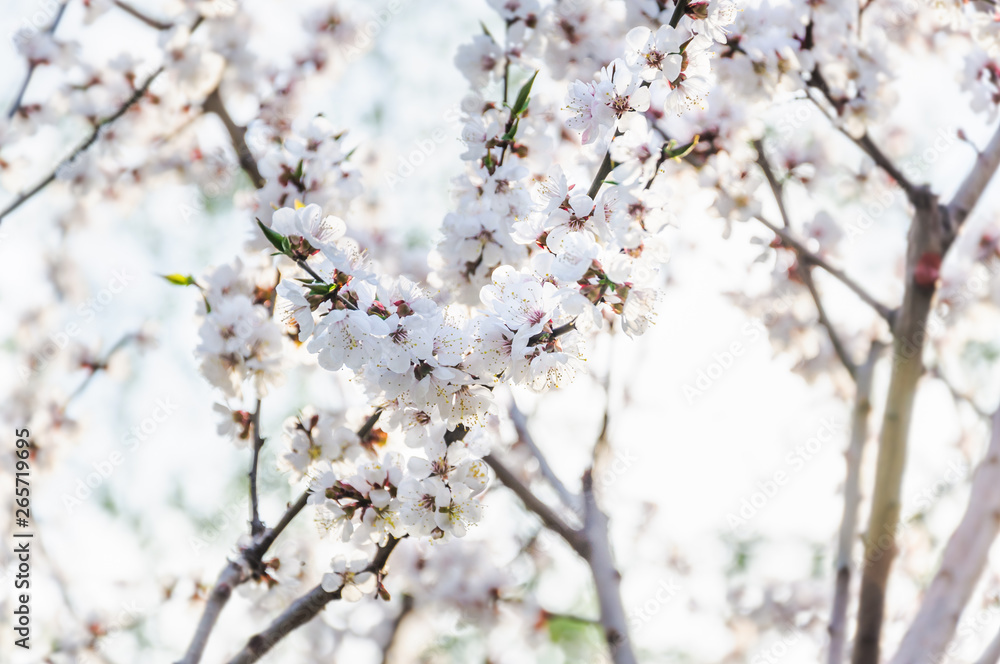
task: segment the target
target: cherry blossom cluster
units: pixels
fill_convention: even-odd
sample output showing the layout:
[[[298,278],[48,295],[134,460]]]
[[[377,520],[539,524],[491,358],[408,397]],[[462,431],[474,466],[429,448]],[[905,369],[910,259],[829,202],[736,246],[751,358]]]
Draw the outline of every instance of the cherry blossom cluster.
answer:
[[[281,379],[286,340],[282,327],[272,320],[274,284],[259,284],[255,276],[263,276],[265,271],[250,272],[238,257],[232,264],[221,266],[204,277],[202,311],[204,318],[199,329],[200,342],[196,350],[200,363],[200,369],[207,380],[230,398],[242,397],[245,383],[250,385],[252,394],[259,398],[267,394],[268,386],[277,383]]]

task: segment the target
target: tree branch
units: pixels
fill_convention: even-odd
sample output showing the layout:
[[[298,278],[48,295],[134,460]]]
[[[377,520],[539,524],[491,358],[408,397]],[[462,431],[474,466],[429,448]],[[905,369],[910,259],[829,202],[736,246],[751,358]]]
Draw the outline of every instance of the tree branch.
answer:
[[[863,568],[855,645],[852,658],[853,664],[878,664],[887,583],[896,549],[901,500],[900,496],[910,424],[918,382],[923,373],[923,349],[927,334],[927,324],[937,281],[928,282],[916,275],[917,268],[927,254],[942,255],[947,234],[944,208],[938,204],[937,197],[926,188],[921,188],[915,198],[915,216],[910,227],[907,251],[904,301],[894,323],[893,366],[882,425],[871,511],[865,538],[865,564]]]
[[[341,599],[342,587],[330,593],[325,591],[320,584],[296,600],[265,630],[251,637],[243,649],[229,661],[229,664],[250,664],[257,661],[280,641],[297,628],[312,620],[329,602]],[[364,570],[381,575],[390,556],[400,539],[392,537],[385,546],[380,546],[371,563]]]
[[[252,572],[261,572],[264,554],[291,522],[306,506],[311,490],[307,488],[294,503],[289,506],[282,517],[273,529],[264,529],[254,545],[245,550],[237,560],[231,562],[223,569],[212,591],[191,643],[184,657],[176,664],[195,664],[199,663],[208,639],[222,610],[230,597],[232,589],[249,580]],[[356,434],[361,438],[368,434],[381,416],[382,409],[378,408],[366,421]]]
[[[952,235],[956,234],[981,197],[1000,164],[1000,128],[998,128],[985,149],[977,155],[976,163],[963,181],[951,202],[947,206]]]
[[[27,71],[20,87],[7,113],[7,119],[13,118],[21,108],[22,101],[35,70],[39,63],[29,61],[27,64]],[[65,11],[68,1],[65,1],[60,4],[51,24],[45,31],[48,35],[53,35]]]
[[[258,465],[260,452],[264,444],[264,439],[260,432],[260,421],[261,401],[259,397],[256,402],[256,406],[252,416],[253,440],[253,446],[251,467],[249,473],[249,486],[251,502],[251,535],[255,537],[264,530],[264,526],[259,517],[259,507],[257,485]]]
[[[482,460],[491,467],[499,480],[520,498],[525,507],[540,517],[545,526],[557,533],[583,558],[587,559],[589,552],[589,545],[583,536],[581,532],[568,526],[556,513],[543,502],[524,484],[494,455],[490,454]]]
[[[588,470],[583,477],[584,511],[584,535],[588,543],[588,553],[585,557],[591,568],[599,601],[601,622],[610,651],[612,660],[616,664],[639,664],[630,644],[627,621],[621,599],[620,586],[621,576],[614,563],[609,540],[607,516],[598,508],[594,494],[592,473]]]
[[[576,510],[580,504],[580,498],[570,493],[551,467],[544,455],[535,442],[528,429],[526,418],[512,398],[509,411],[512,422],[518,435],[519,441],[529,449],[538,462],[540,471],[549,483],[556,491],[566,506]]]
[[[860,137],[853,136],[837,122],[833,122],[835,127],[865,153],[901,187],[912,203],[920,188],[910,182],[894,164],[874,142],[867,131]],[[809,78],[805,80],[806,85],[818,90],[839,115],[846,100],[838,100],[834,98],[828,84],[823,76],[817,64],[812,71]],[[812,96],[806,95],[833,121],[833,119]]]
[[[803,283],[807,288],[814,302],[820,324],[826,329],[836,354],[845,368],[853,378],[856,374],[856,367],[827,313],[811,272],[812,265],[808,260],[804,260],[800,252],[796,251],[799,261],[797,272]],[[769,161],[766,156],[761,140],[757,139],[753,143],[758,155],[757,161],[764,173],[776,202],[785,228],[791,228],[790,218],[785,205],[782,185],[775,176]]]
[[[759,215],[756,215],[757,220],[773,232],[787,245],[795,251],[803,261],[816,265],[840,281],[851,290],[863,301],[871,307],[892,326],[895,320],[896,312],[878,301],[873,297],[859,284],[841,270],[834,267],[822,257],[809,250],[802,242],[783,229],[775,225]]]
[[[842,664],[844,660],[844,648],[853,550],[857,531],[858,512],[861,499],[860,484],[860,472],[864,449],[869,435],[869,417],[871,409],[871,392],[874,367],[885,345],[875,340],[871,345],[867,359],[856,371],[856,390],[852,417],[851,436],[849,446],[845,454],[847,470],[844,487],[844,507],[837,548],[835,590],[829,625],[830,643],[828,653],[828,664]]]
[[[928,658],[943,655],[953,637],[963,610],[966,606],[985,567],[990,549],[1000,530],[1000,408],[992,415],[992,431],[986,455],[975,473],[965,514],[945,547],[940,568],[925,593],[918,613],[907,631],[891,664],[923,664]]]
[[[114,0],[114,4],[121,9],[135,18],[152,28],[161,31],[167,30],[173,27],[173,24],[155,19],[141,12],[131,5],[121,0]]]
[[[246,128],[238,125],[234,122],[223,104],[218,86],[207,97],[203,104],[203,109],[214,114],[220,118],[230,138],[233,147],[237,155],[240,166],[247,174],[251,180],[255,188],[259,189],[263,187],[266,181],[260,173],[255,159],[245,140]]]

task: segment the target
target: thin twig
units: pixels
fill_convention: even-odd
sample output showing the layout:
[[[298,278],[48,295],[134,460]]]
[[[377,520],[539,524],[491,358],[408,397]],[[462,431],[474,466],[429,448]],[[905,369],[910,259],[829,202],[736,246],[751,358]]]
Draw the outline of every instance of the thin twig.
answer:
[[[567,507],[574,509],[580,507],[580,498],[570,492],[556,474],[529,432],[527,420],[512,397],[509,412],[520,442],[528,448],[539,463],[539,470],[556,491]]]
[[[816,265],[840,281],[857,295],[863,301],[871,307],[892,326],[895,318],[895,312],[888,307],[876,300],[861,286],[840,269],[834,267],[822,257],[809,250],[806,246],[787,231],[773,224],[758,214],[757,220],[781,238],[782,242],[797,252],[802,260]]]
[[[852,136],[839,122],[833,122],[834,126],[845,136],[861,149],[901,187],[912,202],[919,188],[911,183],[877,145],[866,131],[861,137]],[[844,103],[834,98],[828,84],[822,74],[817,64],[806,81],[807,86],[818,90],[839,115]],[[833,121],[833,119],[813,97],[807,93],[808,97]]]
[[[259,517],[259,508],[257,484],[259,456],[265,441],[260,432],[260,423],[261,401],[259,397],[256,401],[256,406],[252,416],[253,440],[253,446],[251,467],[249,473],[249,486],[251,502],[251,535],[255,537],[264,530],[264,526]]]
[[[251,664],[257,661],[280,641],[293,631],[313,619],[329,602],[341,599],[343,587],[328,593],[320,584],[296,600],[266,629],[250,638],[242,650],[230,660],[229,664]],[[401,539],[391,537],[386,545],[379,547],[370,564],[364,570],[381,576],[390,556]]]
[[[168,30],[173,27],[172,23],[161,21],[151,17],[141,12],[130,4],[120,0],[114,0],[115,5],[124,11],[148,26],[160,31]]]
[[[29,61],[26,73],[18,92],[13,101],[7,113],[7,119],[13,118],[20,109],[25,94],[33,74],[39,63],[31,61]],[[44,32],[50,35],[53,35],[62,18],[68,2],[62,2],[57,10],[52,22]]]
[[[976,161],[947,207],[951,234],[955,235],[982,196],[997,169],[1000,165],[1000,128],[998,128],[985,149],[977,154]]]
[[[129,343],[138,339],[141,337],[141,333],[136,332],[125,335],[116,342],[108,351],[103,358],[95,361],[88,366],[89,373],[64,402],[60,408],[60,412],[65,413],[69,405],[82,394],[92,381],[97,373],[107,369],[113,356],[122,349]]]
[[[812,265],[806,260],[802,260],[801,255],[796,251],[800,258],[797,268],[797,272],[801,280],[808,290],[814,302],[820,324],[826,329],[835,352],[848,373],[854,378],[856,373],[856,367],[827,313],[821,297],[812,275]],[[757,161],[767,180],[778,207],[783,224],[786,229],[791,227],[790,217],[786,209],[783,185],[778,181],[766,156],[762,142],[758,139],[753,142],[758,155]]]

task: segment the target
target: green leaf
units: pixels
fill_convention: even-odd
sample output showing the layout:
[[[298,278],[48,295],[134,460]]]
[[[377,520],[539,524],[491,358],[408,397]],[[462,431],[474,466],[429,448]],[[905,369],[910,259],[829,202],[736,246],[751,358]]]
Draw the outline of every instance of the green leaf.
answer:
[[[510,129],[504,135],[501,140],[508,141],[513,140],[516,135],[519,123],[519,120],[515,120]]]
[[[690,143],[678,147],[674,141],[670,141],[670,144],[664,145],[663,152],[665,158],[678,160],[688,155],[698,143],[700,139],[700,135],[695,135]]]
[[[197,285],[192,275],[183,275],[175,273],[174,274],[160,275],[171,284],[182,286]]]
[[[512,110],[515,116],[519,115],[527,109],[529,101],[529,95],[534,82],[537,76],[538,72],[537,70],[528,81],[521,87]]]
[[[258,224],[267,240],[283,254],[287,254],[289,251],[291,246],[288,238],[266,226],[258,219],[257,220]]]

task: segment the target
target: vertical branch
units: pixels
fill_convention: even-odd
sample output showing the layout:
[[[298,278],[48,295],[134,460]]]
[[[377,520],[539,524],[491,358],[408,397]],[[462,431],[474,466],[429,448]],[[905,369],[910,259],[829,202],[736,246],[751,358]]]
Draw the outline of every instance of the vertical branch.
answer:
[[[953,637],[963,610],[967,604],[986,565],[989,552],[1000,530],[1000,407],[992,416],[992,431],[986,455],[975,473],[965,514],[945,547],[940,568],[925,593],[917,615],[904,636],[892,664],[924,664],[929,653],[933,658],[943,653]]]
[[[621,599],[620,587],[621,575],[615,565],[610,546],[607,516],[598,508],[593,489],[593,480],[591,472],[587,471],[583,477],[584,509],[584,535],[589,543],[587,561],[591,568],[599,601],[601,622],[614,664],[638,664],[629,639],[627,621]]]
[[[896,550],[896,542],[901,504],[901,487],[906,458],[906,449],[917,386],[924,369],[922,355],[927,332],[927,325],[936,283],[920,279],[915,273],[918,265],[927,254],[943,255],[945,240],[945,214],[936,197],[925,188],[915,194],[917,204],[908,239],[905,295],[894,324],[893,366],[882,427],[871,511],[865,537],[865,564],[863,568],[855,645],[852,660],[853,664],[878,664],[887,584]]]
[[[837,549],[835,591],[829,626],[830,641],[827,664],[841,664],[844,660],[844,649],[852,560],[852,553],[857,530],[858,510],[861,498],[860,487],[860,471],[864,448],[869,435],[869,417],[871,409],[871,390],[874,367],[884,348],[882,343],[875,341],[871,346],[866,362],[857,369],[855,400],[852,415],[851,436],[849,446],[845,454],[847,470],[844,488],[844,508]]]
[[[236,153],[241,168],[246,172],[255,188],[259,189],[263,187],[266,182],[261,174],[251,151],[245,140],[246,128],[237,125],[230,116],[220,96],[219,88],[217,86],[206,98],[203,104],[204,110],[215,114],[222,122],[230,138],[233,147]]]
[[[253,446],[251,466],[249,473],[249,487],[251,502],[251,535],[255,537],[264,530],[264,526],[259,517],[259,503],[257,486],[259,458],[261,450],[265,441],[260,432],[261,399],[258,397],[252,418],[253,438]]]

